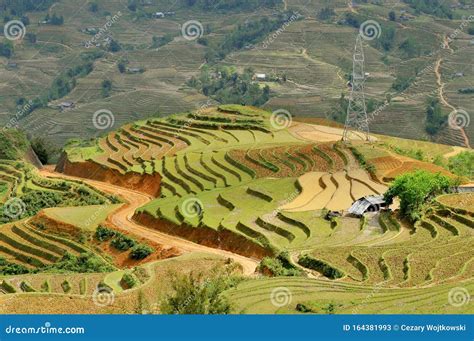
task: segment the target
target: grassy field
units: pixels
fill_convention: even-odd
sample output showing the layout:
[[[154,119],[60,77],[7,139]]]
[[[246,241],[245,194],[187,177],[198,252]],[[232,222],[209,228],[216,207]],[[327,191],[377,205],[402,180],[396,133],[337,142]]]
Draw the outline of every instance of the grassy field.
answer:
[[[117,280],[125,274],[122,270],[106,274],[60,274],[30,275],[16,276],[14,281],[8,279],[9,283],[15,287],[17,292],[9,295],[3,295],[0,291],[0,313],[5,314],[50,314],[54,313],[63,314],[158,314],[161,301],[171,290],[171,273],[187,273],[192,269],[196,272],[206,272],[217,266],[224,266],[226,260],[212,255],[197,253],[192,253],[167,260],[150,263],[140,266],[140,270],[128,270],[128,273],[134,274],[139,281],[136,287],[125,289],[117,285]],[[109,283],[114,289],[97,303],[97,297],[94,293],[101,282]],[[38,292],[30,293],[22,292],[18,286],[23,281],[30,283]],[[67,279],[72,289],[66,294],[61,285]],[[40,289],[44,282],[48,282],[50,290],[42,293]],[[50,304],[43,304],[46,298]],[[66,298],[68,303],[64,304]]]
[[[95,206],[72,207],[62,207],[45,209],[44,213],[51,218],[58,221],[77,226],[81,229],[88,231],[95,231],[98,225],[104,221],[110,213],[117,209],[122,205],[93,205]]]
[[[339,314],[472,314],[474,310],[472,302],[457,308],[447,303],[451,290],[462,287],[469,291],[473,291],[474,285],[473,280],[426,288],[399,289],[364,286],[324,280],[300,278],[290,278],[279,277],[249,280],[242,283],[235,289],[228,291],[228,295],[236,307],[236,312],[248,314],[288,314],[303,313],[297,309],[297,305],[302,305],[310,309],[309,313],[324,314],[332,313]]]

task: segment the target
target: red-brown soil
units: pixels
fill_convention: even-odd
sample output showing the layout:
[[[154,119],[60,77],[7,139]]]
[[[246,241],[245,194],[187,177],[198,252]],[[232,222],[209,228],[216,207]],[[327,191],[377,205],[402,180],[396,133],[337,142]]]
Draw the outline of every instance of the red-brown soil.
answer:
[[[63,154],[56,167],[55,171],[69,175],[84,178],[105,182],[114,185],[134,190],[151,195],[158,198],[160,192],[161,176],[157,173],[152,175],[148,174],[129,173],[123,174],[116,170],[105,167],[93,161],[75,162],[73,163],[68,160],[66,155]]]
[[[155,218],[147,213],[135,213],[133,220],[142,225],[158,230],[167,234],[182,237],[199,244],[214,248],[221,249],[236,253],[248,257],[260,259],[264,257],[273,255],[270,251],[254,243],[241,236],[235,234],[227,230],[217,231],[204,227],[196,228],[184,225],[179,226],[167,221],[162,220]]]

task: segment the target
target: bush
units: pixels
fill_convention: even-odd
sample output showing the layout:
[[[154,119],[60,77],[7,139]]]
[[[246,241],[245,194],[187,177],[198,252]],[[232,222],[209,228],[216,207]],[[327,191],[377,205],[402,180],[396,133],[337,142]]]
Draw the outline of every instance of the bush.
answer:
[[[117,232],[111,242],[111,245],[118,250],[123,251],[124,251],[128,250],[136,245],[136,241],[129,237]]]
[[[206,278],[203,273],[196,274],[192,273],[187,275],[179,274],[174,274],[172,278],[172,286],[174,293],[170,295],[162,302],[160,311],[164,314],[229,314],[232,308],[226,297],[223,293],[228,289],[236,285],[236,279],[228,272],[221,272]]]
[[[70,283],[66,280],[64,280],[61,284],[62,290],[63,288],[64,293],[69,293],[71,290],[72,289]]]
[[[305,274],[299,269],[291,262],[288,252],[281,252],[278,256],[274,258],[270,257],[264,257],[258,266],[258,270],[263,273],[268,271],[274,276],[301,276]]]
[[[322,261],[314,258],[308,255],[304,255],[299,258],[298,263],[303,266],[317,271],[327,277],[331,279],[336,279],[344,277],[345,274],[341,271]]]
[[[97,256],[91,253],[83,253],[78,256],[73,255],[67,252],[60,261],[54,264],[45,267],[41,270],[53,272],[75,272],[79,273],[110,272],[116,269]]]
[[[40,288],[41,292],[50,292],[51,288],[50,290],[50,284],[46,279],[41,286]]]
[[[36,291],[28,282],[24,281],[23,280],[20,284],[20,287],[23,292],[34,292]]]
[[[142,244],[138,244],[133,247],[130,253],[130,258],[137,260],[141,260],[147,257],[155,251],[150,247],[146,245]]]
[[[122,288],[126,289],[133,288],[137,283],[137,282],[136,278],[132,275],[128,273],[125,273],[122,277],[122,278],[120,282]]]
[[[101,225],[97,227],[94,237],[101,242],[106,241],[110,239],[116,235],[116,231],[113,230],[108,228]]]

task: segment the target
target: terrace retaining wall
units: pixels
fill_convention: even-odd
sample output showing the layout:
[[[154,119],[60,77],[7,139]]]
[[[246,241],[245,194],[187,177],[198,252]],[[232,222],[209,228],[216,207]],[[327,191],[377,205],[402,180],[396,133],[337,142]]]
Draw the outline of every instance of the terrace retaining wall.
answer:
[[[108,168],[93,161],[73,162],[69,161],[66,154],[64,152],[63,154],[58,162],[55,170],[64,174],[79,177],[105,182],[114,185],[134,190],[151,195],[155,197],[159,196],[161,185],[161,177],[159,173],[149,174],[140,174],[131,172],[123,174],[116,170]]]
[[[133,220],[140,224],[160,231],[167,234],[181,237],[199,244],[214,248],[222,249],[248,257],[261,259],[266,256],[273,256],[272,251],[254,243],[244,237],[227,230],[221,230],[217,231],[206,227],[193,227],[186,225],[178,225],[155,217],[145,212],[134,214]]]

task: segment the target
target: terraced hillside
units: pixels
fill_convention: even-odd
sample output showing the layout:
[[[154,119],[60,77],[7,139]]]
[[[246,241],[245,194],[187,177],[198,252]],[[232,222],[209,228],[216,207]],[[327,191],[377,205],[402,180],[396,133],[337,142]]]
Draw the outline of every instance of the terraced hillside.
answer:
[[[296,122],[288,128],[274,125],[275,117],[269,112],[248,106],[228,105],[131,123],[94,141],[76,142],[67,146],[58,169],[66,174],[57,173],[47,166],[40,172],[20,161],[2,162],[5,204],[12,196],[26,201],[27,218],[0,226],[0,270],[3,274],[2,291],[19,299],[29,292],[45,295],[52,293],[90,300],[96,290],[107,290],[126,302],[128,311],[136,311],[137,290],[130,290],[129,282],[144,291],[149,282],[143,271],[149,272],[155,259],[159,265],[183,253],[191,257],[198,251],[225,257],[227,264],[238,262],[244,275],[253,274],[257,265],[282,259],[298,275],[306,278],[284,280],[299,305],[282,307],[278,312],[323,312],[327,310],[372,312],[384,301],[383,312],[397,311],[391,301],[411,302],[413,289],[423,295],[434,295],[439,298],[459,283],[469,287],[473,272],[474,225],[470,194],[452,194],[441,196],[423,218],[414,225],[400,220],[396,213],[388,211],[356,217],[344,214],[353,202],[363,196],[384,193],[391,178],[384,176],[381,159],[389,157],[401,161],[386,168],[391,171],[399,169],[404,163],[412,162],[434,172],[442,168],[398,154],[381,135],[376,142],[367,144],[357,141],[347,145],[333,138],[341,131],[338,127],[328,128],[326,135],[324,126],[310,126],[311,136],[306,137],[293,133]],[[246,312],[260,306],[260,291],[264,294],[280,281],[269,281],[261,291],[256,279],[246,279],[242,285],[226,293],[239,310]],[[27,199],[30,194],[59,196],[60,202],[40,206],[42,211],[29,209],[35,201]],[[333,300],[316,297],[311,290],[303,294],[297,288],[301,284],[320,290],[332,286],[328,294]],[[145,256],[143,262],[131,259],[132,250],[141,243],[144,251],[150,246],[154,256]],[[377,291],[372,305],[357,308],[359,300],[368,292]],[[441,303],[432,303],[432,311],[452,312]],[[248,287],[256,287],[256,295],[249,297],[241,291]],[[98,310],[81,301],[78,305],[86,312]],[[271,268],[259,272],[278,277],[278,270]],[[22,280],[12,282],[8,274],[14,271]],[[276,312],[265,302],[261,302],[263,311]],[[328,210],[339,211],[341,216],[327,217]],[[347,300],[346,292],[357,292],[353,300]],[[408,304],[417,311],[425,311],[417,304]],[[120,205],[112,205],[118,202],[113,193],[124,200]],[[65,274],[49,276],[50,272]],[[448,147],[443,153],[453,152]]]
[[[36,214],[42,209],[47,207],[64,206],[79,206],[99,204],[107,204],[116,203],[119,201],[113,196],[104,194],[90,186],[79,181],[61,180],[46,178],[39,176],[36,169],[29,163],[22,161],[0,160],[0,184],[2,189],[0,205],[0,218],[2,222],[8,222]]]

